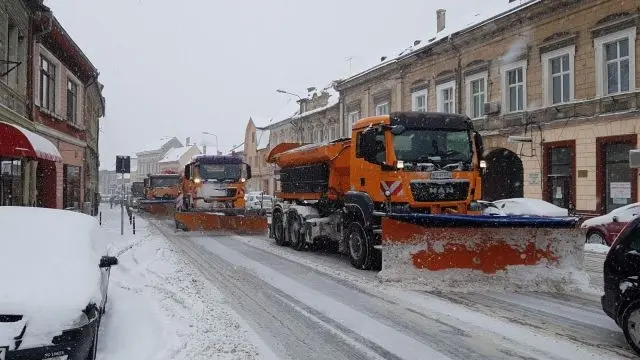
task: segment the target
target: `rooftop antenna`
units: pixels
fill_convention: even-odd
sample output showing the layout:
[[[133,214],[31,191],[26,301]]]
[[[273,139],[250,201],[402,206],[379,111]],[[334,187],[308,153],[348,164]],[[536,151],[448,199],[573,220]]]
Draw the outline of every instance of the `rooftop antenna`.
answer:
[[[345,60],[349,62],[349,74],[353,73],[352,72],[352,63],[353,57],[347,57]]]

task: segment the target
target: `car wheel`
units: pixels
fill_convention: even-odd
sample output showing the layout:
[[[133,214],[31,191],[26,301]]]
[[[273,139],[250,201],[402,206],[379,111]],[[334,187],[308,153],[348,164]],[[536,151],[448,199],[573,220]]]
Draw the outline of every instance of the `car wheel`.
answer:
[[[622,319],[622,327],[626,339],[629,344],[636,353],[636,354],[640,355],[640,302],[637,301],[630,304],[626,309],[623,314]]]
[[[597,231],[593,231],[588,233],[586,238],[586,242],[592,244],[597,244],[606,245],[605,237],[604,236],[601,232]]]

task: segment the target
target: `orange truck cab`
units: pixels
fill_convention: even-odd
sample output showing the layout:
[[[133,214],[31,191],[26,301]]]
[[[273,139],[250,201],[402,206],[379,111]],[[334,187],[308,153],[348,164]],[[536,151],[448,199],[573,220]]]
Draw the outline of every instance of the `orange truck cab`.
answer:
[[[173,200],[177,198],[180,192],[180,174],[151,174],[144,180],[145,192],[145,196],[147,200]]]
[[[228,155],[197,155],[184,167],[181,198],[176,205],[180,211],[212,211],[228,213],[242,213],[245,209],[245,202],[244,198],[246,181],[251,177],[251,167],[242,161],[240,157]]]

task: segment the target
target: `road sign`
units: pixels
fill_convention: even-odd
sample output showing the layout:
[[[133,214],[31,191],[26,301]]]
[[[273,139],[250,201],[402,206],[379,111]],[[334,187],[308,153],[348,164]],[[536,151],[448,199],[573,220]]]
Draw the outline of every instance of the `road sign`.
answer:
[[[130,156],[117,156],[116,159],[116,172],[121,174],[130,173]]]

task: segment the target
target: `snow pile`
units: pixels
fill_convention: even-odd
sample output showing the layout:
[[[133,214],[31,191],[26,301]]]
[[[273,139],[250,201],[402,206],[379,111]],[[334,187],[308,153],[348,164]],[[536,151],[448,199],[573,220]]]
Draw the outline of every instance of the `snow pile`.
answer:
[[[588,243],[586,244],[585,245],[585,251],[594,253],[603,254],[607,254],[609,251],[610,247],[606,245],[598,244],[594,244]]]
[[[119,255],[119,265],[112,271],[107,312],[101,326],[101,335],[98,359],[120,360],[139,359],[257,359],[259,354],[252,337],[240,318],[229,308],[219,290],[214,287],[184,259],[180,252],[142,218],[136,218],[137,235],[130,235],[129,228],[124,237],[119,234],[119,211],[103,210],[104,232],[111,240],[110,253]]]
[[[60,329],[69,326],[80,315],[82,310],[92,301],[98,302],[101,298],[100,282],[101,276],[99,266],[100,256],[106,254],[106,250],[97,246],[98,222],[90,216],[80,213],[62,210],[28,207],[8,207],[0,207],[0,226],[3,230],[0,239],[0,281],[2,287],[0,294],[0,314],[21,314],[30,318],[30,331],[36,332]]]
[[[603,226],[612,223],[615,215],[618,219],[618,221],[624,223],[631,222],[640,212],[640,203],[633,203],[621,207],[614,210],[607,214],[585,220],[580,226],[585,228],[597,226]]]

